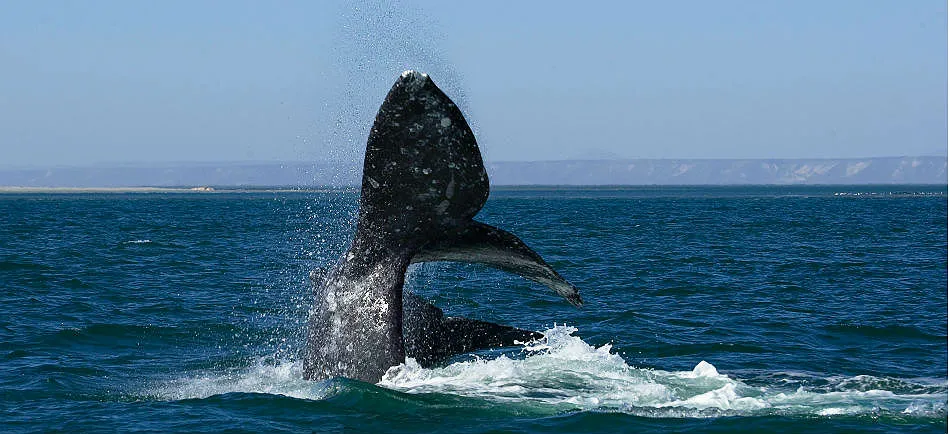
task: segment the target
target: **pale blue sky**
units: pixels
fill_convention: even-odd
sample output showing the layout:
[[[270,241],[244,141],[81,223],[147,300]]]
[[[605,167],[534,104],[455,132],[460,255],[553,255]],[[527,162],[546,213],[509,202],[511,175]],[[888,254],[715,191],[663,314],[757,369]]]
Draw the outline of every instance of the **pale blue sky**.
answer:
[[[947,153],[947,5],[945,1],[744,1],[606,2],[591,6],[576,2],[463,2],[419,1],[388,2],[240,1],[159,1],[19,1],[4,2],[0,25],[0,166],[80,165],[121,162],[358,159],[377,106],[402,68],[426,70],[464,108],[488,161],[593,158],[749,158],[856,157]]]

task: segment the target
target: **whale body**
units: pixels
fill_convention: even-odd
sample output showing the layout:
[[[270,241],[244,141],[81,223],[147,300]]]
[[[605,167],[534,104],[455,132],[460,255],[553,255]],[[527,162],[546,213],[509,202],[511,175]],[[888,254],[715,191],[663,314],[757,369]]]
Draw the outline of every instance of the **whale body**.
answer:
[[[537,337],[536,333],[492,323],[443,315],[442,311],[414,294],[403,294],[406,267],[415,262],[442,261],[481,263],[514,273],[547,286],[576,306],[582,303],[578,291],[515,235],[473,219],[489,197],[489,181],[475,137],[459,108],[434,84],[429,75],[409,70],[398,78],[379,109],[367,142],[356,232],[349,248],[331,272],[317,287],[308,322],[307,346],[304,356],[304,375],[310,379],[341,377],[377,383],[389,368],[412,356],[424,366],[435,364],[449,356],[483,348],[513,345],[515,341]]]

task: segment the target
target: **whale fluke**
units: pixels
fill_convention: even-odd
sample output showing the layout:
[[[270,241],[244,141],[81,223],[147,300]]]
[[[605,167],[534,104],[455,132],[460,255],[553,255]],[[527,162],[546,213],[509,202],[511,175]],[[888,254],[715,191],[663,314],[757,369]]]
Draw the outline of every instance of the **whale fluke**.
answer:
[[[448,231],[470,220],[482,208],[489,195],[488,178],[475,137],[457,106],[441,91],[427,75],[408,70],[397,80],[380,108],[368,138],[364,162],[358,230],[369,230],[379,235],[397,239],[403,248],[418,248],[421,244],[438,239]]]
[[[475,137],[458,107],[424,74],[407,70],[396,81],[379,110],[367,142],[356,232],[351,246],[317,292],[311,313],[304,373],[309,379],[339,376],[377,382],[389,367],[403,362],[407,354],[420,357],[431,364],[450,355],[537,337],[531,332],[476,320],[444,316],[441,310],[423,301],[403,304],[403,286],[406,269],[412,262],[447,261],[483,263],[544,284],[577,306],[582,302],[576,288],[565,280],[535,252],[513,234],[473,220],[489,196],[489,181]]]
[[[519,275],[547,286],[576,306],[580,307],[583,303],[576,288],[564,279],[535,252],[516,236],[508,232],[476,221],[464,226],[445,238],[426,245],[411,259],[411,263],[440,261],[481,263]]]

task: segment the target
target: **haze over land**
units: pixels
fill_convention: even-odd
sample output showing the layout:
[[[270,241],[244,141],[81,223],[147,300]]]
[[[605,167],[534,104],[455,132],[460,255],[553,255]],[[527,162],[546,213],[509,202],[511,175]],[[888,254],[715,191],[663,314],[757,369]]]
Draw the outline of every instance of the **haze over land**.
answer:
[[[526,162],[490,162],[485,165],[493,185],[656,185],[795,184],[947,184],[947,157],[938,156],[854,159],[732,159],[574,160]],[[0,186],[39,187],[119,187],[264,186],[359,186],[362,167],[357,164],[336,162],[310,163],[297,162],[275,163],[181,163],[177,164],[0,169]]]

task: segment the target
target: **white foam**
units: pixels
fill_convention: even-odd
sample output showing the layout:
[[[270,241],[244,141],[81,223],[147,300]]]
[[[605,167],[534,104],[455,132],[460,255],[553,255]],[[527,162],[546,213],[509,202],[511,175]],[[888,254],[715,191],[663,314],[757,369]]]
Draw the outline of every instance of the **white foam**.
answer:
[[[882,410],[922,417],[945,416],[947,404],[946,382],[922,386],[922,393],[902,394],[887,390],[807,390],[801,387],[793,390],[780,380],[770,387],[752,387],[738,379],[721,373],[710,363],[702,360],[690,371],[668,371],[638,368],[629,365],[607,345],[593,347],[574,335],[575,327],[556,326],[544,332],[544,338],[524,344],[521,354],[488,359],[476,358],[426,370],[411,358],[389,370],[377,385],[410,394],[435,393],[450,394],[513,404],[522,403],[534,408],[547,407],[552,413],[575,410],[623,412],[652,417],[708,417],[720,415],[762,415],[766,414],[831,416],[874,413]],[[260,358],[247,368],[193,374],[153,387],[150,396],[172,400],[202,398],[233,392],[278,394],[303,399],[322,399],[337,392],[326,383],[302,380],[302,364],[298,361]],[[839,385],[856,384],[886,387],[887,382],[866,375],[846,379],[832,378]]]
[[[201,399],[228,393],[259,393],[281,395],[302,399],[323,399],[327,392],[317,383],[303,379],[302,363],[291,361],[280,362],[270,358],[255,359],[254,365],[244,369],[204,372],[176,379],[156,386],[148,394],[160,399],[168,400]]]
[[[713,365],[703,360],[696,365],[693,370],[687,373],[679,375],[683,378],[701,378],[699,377],[716,378],[721,377],[721,376]]]
[[[148,239],[138,239],[140,240],[135,240],[127,241],[126,244],[144,244],[151,243],[152,241]]]
[[[412,360],[390,369],[378,385],[410,393],[449,393],[505,401],[525,401],[547,404],[562,409],[566,406],[582,410],[619,411],[662,417],[709,416],[709,409],[715,414],[799,414],[826,415],[868,413],[884,408],[897,412],[945,411],[946,393],[911,395],[900,395],[884,390],[817,392],[802,389],[792,392],[750,386],[739,380],[720,373],[712,364],[702,360],[690,371],[668,371],[644,369],[630,366],[618,355],[610,352],[610,344],[595,348],[574,335],[575,327],[556,326],[544,332],[544,339],[524,344],[524,359],[501,357],[491,360],[476,359],[452,364],[443,368],[423,369]]]

